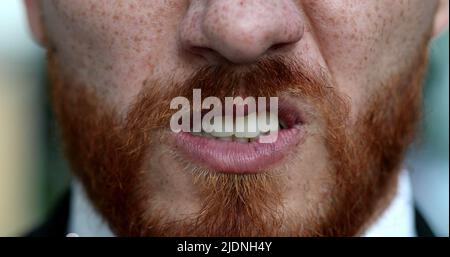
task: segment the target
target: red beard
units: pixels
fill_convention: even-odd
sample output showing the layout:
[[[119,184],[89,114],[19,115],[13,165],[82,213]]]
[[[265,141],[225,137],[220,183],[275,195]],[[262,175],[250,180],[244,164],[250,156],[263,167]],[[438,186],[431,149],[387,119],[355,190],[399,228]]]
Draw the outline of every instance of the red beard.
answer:
[[[82,182],[91,201],[117,235],[131,236],[351,236],[360,233],[376,213],[395,184],[405,149],[412,140],[421,109],[421,84],[426,63],[426,49],[425,44],[414,61],[401,73],[394,75],[375,92],[364,110],[359,113],[356,124],[349,126],[349,105],[345,97],[339,94],[327,76],[319,71],[314,71],[296,61],[280,59],[271,59],[260,61],[244,73],[235,71],[232,67],[208,67],[200,70],[183,83],[175,83],[168,87],[155,87],[155,82],[147,81],[141,93],[128,112],[124,120],[119,117],[118,112],[95,94],[88,85],[79,85],[63,75],[58,62],[58,55],[49,52],[49,66],[52,82],[51,91],[53,106],[62,135],[67,157],[74,173]],[[168,125],[171,113],[169,107],[170,100],[178,95],[190,98],[193,88],[201,88],[204,96],[232,96],[241,81],[246,85],[258,85],[238,90],[241,95],[272,96],[287,94],[310,101],[322,118],[326,127],[324,136],[330,161],[329,173],[333,181],[329,199],[324,199],[320,205],[327,205],[326,211],[317,211],[301,216],[283,211],[281,187],[280,182],[268,172],[249,175],[223,174],[205,171],[194,175],[204,205],[194,218],[181,220],[166,220],[166,210],[154,210],[148,204],[154,191],[143,179],[142,167],[152,141],[156,141],[154,134],[163,127]],[[169,88],[162,93],[154,88]]]

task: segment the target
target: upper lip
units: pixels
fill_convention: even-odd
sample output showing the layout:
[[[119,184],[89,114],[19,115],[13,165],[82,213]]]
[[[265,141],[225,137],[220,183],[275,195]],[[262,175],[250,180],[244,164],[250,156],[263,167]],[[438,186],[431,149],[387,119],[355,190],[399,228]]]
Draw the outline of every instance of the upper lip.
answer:
[[[185,132],[175,133],[171,133],[174,150],[187,160],[206,169],[218,172],[227,173],[253,173],[266,171],[280,162],[301,142],[304,135],[304,118],[300,110],[294,105],[288,101],[280,99],[278,107],[278,114],[279,120],[283,122],[286,127],[278,132],[278,136],[276,141],[272,143],[261,143],[256,141],[247,143],[222,141],[213,138],[199,137]]]

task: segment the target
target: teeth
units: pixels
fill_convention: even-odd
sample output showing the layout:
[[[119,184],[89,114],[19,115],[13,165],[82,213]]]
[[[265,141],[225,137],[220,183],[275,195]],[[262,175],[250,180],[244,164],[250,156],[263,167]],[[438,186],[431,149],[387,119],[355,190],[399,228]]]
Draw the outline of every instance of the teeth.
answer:
[[[201,131],[201,136],[209,138],[213,138],[213,137],[210,133],[202,132]]]
[[[217,137],[217,139],[221,141],[225,141],[229,142],[233,141],[233,137],[229,136],[231,137]]]
[[[191,132],[192,135],[197,136],[202,136],[202,132]]]
[[[238,138],[254,138],[258,136],[259,132],[257,122],[257,117],[256,113],[252,113],[247,116],[241,117],[236,117],[235,127],[235,131],[234,136]]]
[[[224,138],[231,137],[235,134],[232,132],[216,132],[214,131],[210,133],[211,136],[219,138]]]
[[[193,135],[211,138],[215,138],[222,141],[233,141],[245,143],[256,141],[260,135],[265,135],[271,132],[277,131],[281,128],[286,128],[285,124],[280,124],[277,116],[268,112],[258,113],[254,112],[242,117],[236,117],[233,124],[233,116],[228,116],[218,117],[214,118],[212,123],[208,129],[210,133],[204,131],[195,133],[193,131]]]
[[[214,124],[212,124],[212,132],[210,133],[213,137],[224,138],[231,137],[234,135],[233,128],[232,117],[227,116],[223,117],[218,117],[217,119],[221,119],[223,121],[219,122],[214,119]],[[225,126],[229,125],[228,126],[228,127]]]

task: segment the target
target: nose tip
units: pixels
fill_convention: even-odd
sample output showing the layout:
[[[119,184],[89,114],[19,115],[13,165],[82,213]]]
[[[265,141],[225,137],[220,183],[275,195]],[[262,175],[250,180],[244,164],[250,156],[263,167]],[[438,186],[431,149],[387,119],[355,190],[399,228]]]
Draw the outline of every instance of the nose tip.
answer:
[[[234,63],[246,63],[255,61],[260,57],[266,54],[269,50],[273,50],[279,47],[288,45],[299,41],[303,33],[303,29],[298,26],[289,26],[286,21],[276,22],[269,24],[265,24],[248,16],[245,20],[237,21],[232,24],[225,24],[219,28],[214,28],[221,25],[206,25],[204,28],[205,35],[208,39],[209,44],[207,46],[228,60]]]
[[[261,57],[288,45],[294,44],[302,38],[304,30],[304,24],[297,6],[290,1],[281,0],[275,1],[258,0],[238,1],[232,0],[224,1],[218,0],[203,4],[208,1],[194,1],[190,7],[181,25],[180,34],[181,43],[184,48],[211,61],[226,60],[233,63],[253,63]]]

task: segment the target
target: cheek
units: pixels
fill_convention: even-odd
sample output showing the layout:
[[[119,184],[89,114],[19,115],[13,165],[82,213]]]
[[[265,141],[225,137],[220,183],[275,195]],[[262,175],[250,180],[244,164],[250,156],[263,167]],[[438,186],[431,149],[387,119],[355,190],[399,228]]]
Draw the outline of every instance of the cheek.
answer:
[[[144,1],[140,0],[122,1],[116,1],[112,4],[108,1],[62,1],[46,2],[45,9],[47,30],[51,44],[57,51],[57,56],[67,76],[81,85],[92,87],[100,94],[118,106],[128,106],[138,93],[146,79],[152,78],[169,70],[174,66],[176,50],[175,36],[176,32],[176,22],[179,18],[183,6],[179,3],[184,1]]]
[[[351,98],[352,116],[352,122],[356,120],[358,113],[362,111],[374,92],[394,74],[402,71],[415,56],[418,48],[426,34],[432,24],[432,12],[437,1],[422,1],[418,0],[402,1],[391,1],[387,0],[373,1],[349,1],[306,1],[304,6],[311,19],[312,26],[314,26],[318,45],[336,84],[341,92]]]

